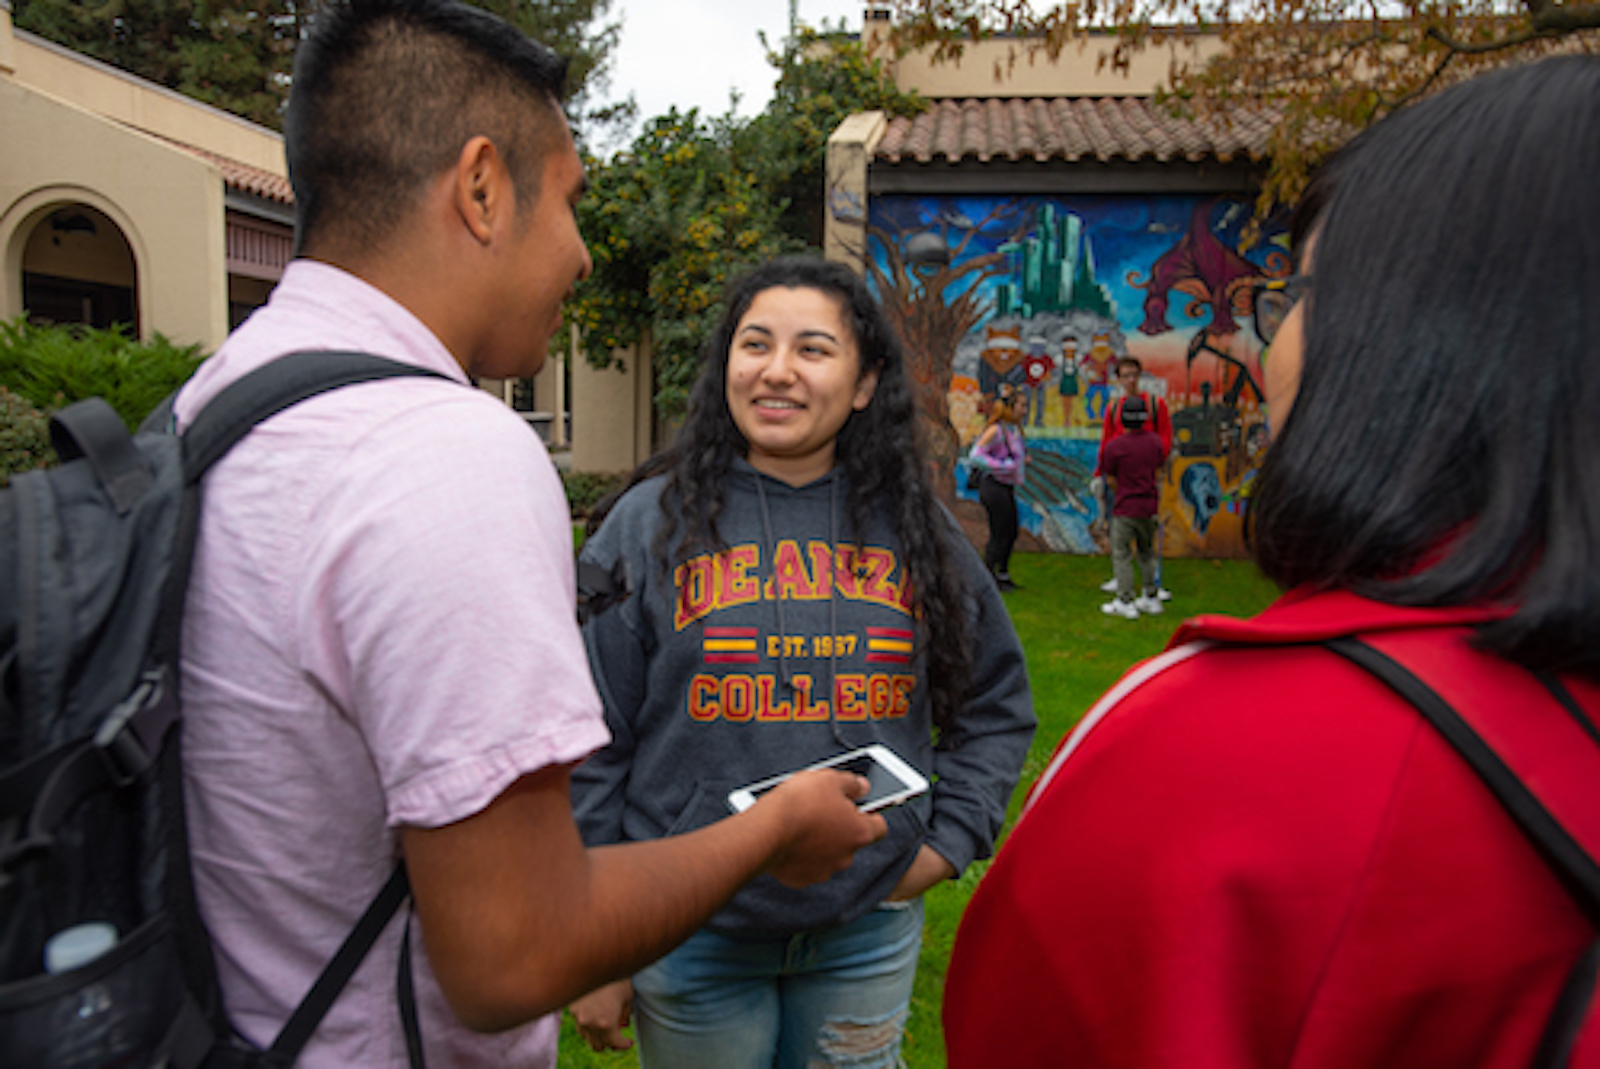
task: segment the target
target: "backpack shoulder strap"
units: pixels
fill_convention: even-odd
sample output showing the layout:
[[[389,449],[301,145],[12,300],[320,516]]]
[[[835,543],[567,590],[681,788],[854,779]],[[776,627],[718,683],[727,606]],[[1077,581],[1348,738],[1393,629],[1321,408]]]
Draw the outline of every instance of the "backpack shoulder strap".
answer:
[[[301,1002],[284,1025],[270,1048],[271,1054],[285,1065],[292,1065],[357,969],[410,892],[407,875],[403,862],[399,862]],[[401,1000],[401,1011],[408,1035],[415,1026],[414,995],[407,990],[412,986],[408,922],[407,936],[399,965],[398,987],[405,993]],[[418,1064],[414,1056],[410,1064]]]
[[[1376,676],[1418,709],[1474,770],[1519,825],[1564,876],[1593,921],[1600,921],[1600,758],[1595,727],[1558,679],[1538,676],[1508,662],[1487,666],[1497,677],[1490,688],[1478,690],[1456,672],[1453,686],[1431,672],[1432,686],[1418,674],[1431,668],[1402,660],[1406,651],[1347,636],[1326,641],[1327,647]],[[1452,691],[1453,703],[1440,694],[1447,685]],[[1490,660],[1468,649],[1466,655]],[[1499,679],[1501,666],[1512,671]]]
[[[63,408],[50,418],[50,432],[53,446],[63,463],[82,456],[87,459],[103,488],[119,514],[126,514],[155,480],[150,463],[139,451],[121,418],[102,397],[91,397]]]
[[[425,376],[454,381],[428,369],[366,353],[338,351],[303,351],[282,356],[234,382],[209,401],[184,432],[187,477],[194,482],[228,449],[260,422],[281,411],[321,393],[355,383],[402,376]]]
[[[1139,396],[1146,402],[1147,417],[1145,427],[1152,432],[1156,432],[1161,422],[1160,413],[1158,406],[1159,399],[1153,393],[1141,391]]]
[[[1413,639],[1385,637],[1372,643],[1350,635],[1324,641],[1326,647],[1382,680],[1423,715],[1467,762],[1554,869],[1593,924],[1600,920],[1600,761],[1600,731],[1560,679],[1472,651],[1463,638],[1441,651],[1434,640],[1426,650],[1408,650]],[[1600,974],[1600,941],[1596,941],[1573,965],[1533,1059],[1534,1068],[1567,1066],[1590,1012]],[[1417,669],[1427,672],[1439,689],[1423,680]]]
[[[158,652],[174,657],[196,530],[197,484],[206,471],[258,423],[302,401],[343,386],[393,377],[426,376],[453,383],[451,378],[417,366],[366,353],[337,351],[309,351],[287,354],[232,383],[210,400],[183,433],[187,494],[185,522],[180,527],[180,543],[158,626]],[[402,903],[409,897],[409,885],[403,863],[396,867],[281,1030],[261,1063],[291,1066]],[[417,1014],[412,987],[408,929],[398,965],[397,989],[411,1067],[422,1066]]]
[[[154,633],[153,657],[159,664],[175,664],[182,612],[198,523],[198,482],[210,467],[260,422],[302,401],[336,388],[379,379],[409,376],[434,377],[450,383],[454,381],[434,371],[368,353],[329,350],[295,352],[279,357],[225,387],[203,407],[183,433],[186,489],[185,502],[172,561],[173,565]]]

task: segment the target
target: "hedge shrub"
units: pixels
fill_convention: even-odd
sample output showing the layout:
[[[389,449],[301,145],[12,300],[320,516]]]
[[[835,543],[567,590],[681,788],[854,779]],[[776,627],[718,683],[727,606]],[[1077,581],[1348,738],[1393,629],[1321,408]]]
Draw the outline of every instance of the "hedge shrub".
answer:
[[[21,318],[0,324],[0,383],[38,409],[49,411],[91,396],[103,396],[131,428],[136,427],[157,403],[191,375],[203,357],[200,345],[179,346],[157,333],[149,343],[141,343],[120,329],[102,330],[82,325],[40,326]]]
[[[565,488],[572,516],[579,519],[586,517],[590,509],[606,495],[624,485],[630,473],[600,473],[563,471],[561,475]]]
[[[11,476],[53,464],[57,459],[48,434],[48,416],[22,397],[0,385],[0,486],[7,485]]]
[[[0,324],[0,485],[11,474],[49,465],[56,459],[49,445],[47,413],[88,396],[103,396],[131,428],[136,427],[156,404],[191,375],[203,357],[199,346],[180,347],[159,334],[149,343],[139,344],[120,330],[100,330],[84,326],[39,326],[20,319]],[[572,515],[581,520],[602,497],[625,484],[629,473],[562,472],[562,477]]]

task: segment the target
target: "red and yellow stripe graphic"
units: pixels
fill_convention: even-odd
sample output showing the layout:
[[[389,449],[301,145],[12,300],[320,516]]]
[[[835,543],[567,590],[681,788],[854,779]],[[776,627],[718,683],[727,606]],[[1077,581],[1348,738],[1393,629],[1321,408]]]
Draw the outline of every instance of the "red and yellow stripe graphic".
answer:
[[[866,661],[870,663],[909,664],[914,647],[913,641],[914,635],[911,630],[898,628],[868,627],[867,632],[867,646]]]
[[[702,646],[704,663],[755,663],[759,662],[758,649],[758,629],[751,627],[719,627],[709,626],[704,628]]]

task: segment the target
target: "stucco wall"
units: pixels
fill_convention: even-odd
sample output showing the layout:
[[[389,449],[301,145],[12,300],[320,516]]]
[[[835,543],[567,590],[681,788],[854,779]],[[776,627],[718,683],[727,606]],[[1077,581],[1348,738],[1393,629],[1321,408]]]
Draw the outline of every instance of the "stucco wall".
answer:
[[[621,351],[624,368],[597,369],[581,358],[572,366],[572,420],[571,466],[574,471],[606,473],[630,471],[652,453],[652,384],[648,347]]]
[[[158,331],[183,344],[198,342],[209,350],[220,344],[227,331],[224,188],[220,172],[208,164],[151,138],[13,81],[0,79],[0,143],[9,147],[0,156],[0,253],[4,253],[0,306],[0,317],[9,318],[22,313],[21,274],[26,241],[36,225],[58,207],[79,202],[98,209],[118,225],[131,248],[137,273],[137,299],[142,333]]]
[[[93,113],[142,130],[153,132],[282,176],[287,174],[281,138],[270,130],[19,30],[15,32],[14,61],[17,81]]]
[[[859,272],[863,270],[863,257],[865,253],[868,194],[867,177],[872,155],[887,125],[885,114],[879,110],[849,115],[829,137],[826,149],[826,187],[824,252],[828,259],[848,264]]]
[[[1128,72],[1116,72],[1099,61],[1114,45],[1114,38],[1093,35],[1067,45],[1053,61],[1044,51],[1030,52],[1025,43],[1006,39],[994,39],[967,45],[958,61],[933,62],[930,51],[913,52],[893,63],[895,83],[903,90],[914,90],[929,98],[962,97],[1032,97],[1144,95],[1166,85],[1173,58],[1199,64],[1221,49],[1215,35],[1173,39],[1131,55]]]
[[[15,68],[15,46],[9,0],[0,0],[0,76],[12,73]]]

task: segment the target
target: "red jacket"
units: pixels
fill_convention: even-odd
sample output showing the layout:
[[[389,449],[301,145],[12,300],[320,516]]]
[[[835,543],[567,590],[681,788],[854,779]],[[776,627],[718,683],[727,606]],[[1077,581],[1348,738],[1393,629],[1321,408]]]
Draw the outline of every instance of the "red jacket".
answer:
[[[1163,399],[1147,392],[1141,394],[1151,415],[1145,426],[1161,438],[1163,458],[1171,455],[1173,437],[1173,427],[1168,409]],[[1103,474],[1103,462],[1106,445],[1127,431],[1121,420],[1123,406],[1128,398],[1124,397],[1119,399],[1105,412],[1102,424],[1102,439],[1098,451],[1095,475]]]
[[[1494,617],[1493,609],[1398,609],[1344,593],[1289,594],[1253,621],[1201,616],[1180,628],[1167,652],[1125,675],[1064,742],[965,912],[945,986],[944,1024],[951,1067],[1006,1066],[1247,1067],[1527,1067],[1566,975],[1596,934],[1566,891],[1469,767],[1416,711],[1367,674],[1321,648],[1291,645],[1350,632],[1481,662],[1471,685],[1491,696],[1508,663],[1461,646],[1461,625]],[[1600,1067],[1600,1042],[1593,1027],[1580,1041],[1571,1065]],[[1568,677],[1568,687],[1591,716],[1600,708],[1600,685]]]

